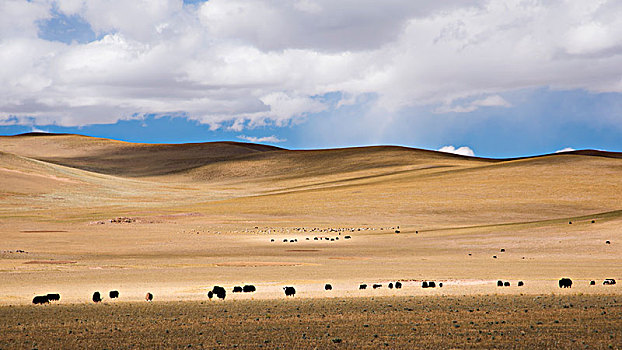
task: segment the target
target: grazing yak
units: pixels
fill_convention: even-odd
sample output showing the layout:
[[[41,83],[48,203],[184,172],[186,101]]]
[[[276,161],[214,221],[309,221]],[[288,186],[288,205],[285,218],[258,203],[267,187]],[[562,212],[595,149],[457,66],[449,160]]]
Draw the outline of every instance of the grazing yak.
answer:
[[[92,297],[92,301],[96,303],[101,302],[102,300],[100,293],[98,291],[94,292],[94,293]]]
[[[595,281],[593,280],[591,280],[589,284],[590,286],[595,285],[596,285]]]
[[[605,279],[603,283],[603,285],[615,285],[616,283],[615,279]]]
[[[359,286],[359,290],[363,290],[367,288],[367,284],[360,284]]]
[[[511,286],[510,285],[510,282],[506,281],[505,283],[504,281],[504,286],[507,287]]]
[[[46,294],[48,300],[51,301],[56,301],[60,300],[60,294],[56,293]]]
[[[119,296],[119,292],[115,290],[109,292],[109,296],[111,299],[118,298]]]
[[[395,284],[395,288],[397,289],[401,289],[402,287],[402,283],[400,282],[396,282]]]
[[[522,281],[518,281],[518,284],[517,284],[519,287],[524,286],[524,282]]]
[[[214,286],[212,290],[213,294],[214,295],[215,295],[220,299],[224,300],[226,296],[226,291],[223,287],[219,286]]]
[[[241,286],[234,286],[233,291],[233,293],[239,293],[243,292],[243,290]]]
[[[332,290],[332,285],[330,284],[325,284],[325,290]]]
[[[500,287],[504,286],[503,285],[503,281],[499,280],[497,282],[497,286]]]
[[[374,284],[372,285],[373,289],[381,288],[383,286],[380,284]]]
[[[428,283],[428,287],[431,288],[435,288],[436,286],[435,282],[433,281],[429,281]]]
[[[351,239],[351,236],[347,235],[343,238],[346,239]]]
[[[572,286],[572,280],[569,278],[561,278],[559,281],[559,288],[571,288]]]
[[[153,299],[153,294],[149,292],[147,294],[146,292],[145,299],[147,302],[151,302]]]
[[[214,294],[212,291],[208,291],[207,295],[210,300],[213,298]]]
[[[33,304],[45,304],[49,303],[49,299],[48,299],[47,295],[41,295],[39,296],[35,296],[32,301]]]
[[[439,288],[442,288],[443,287],[443,283],[441,281],[439,284]]]
[[[285,286],[287,287],[283,287],[286,297],[293,296],[291,297],[295,296],[296,292],[295,288],[290,286]]]
[[[605,243],[609,245],[610,243],[611,245],[611,243],[608,239]]]
[[[389,289],[393,289],[394,286],[393,283],[389,283],[388,286]]]
[[[428,283],[427,281],[423,281],[422,284],[422,288],[428,288],[429,286],[428,287]]]
[[[256,287],[253,285],[244,285],[243,288],[243,292],[245,293],[254,292],[256,291]]]

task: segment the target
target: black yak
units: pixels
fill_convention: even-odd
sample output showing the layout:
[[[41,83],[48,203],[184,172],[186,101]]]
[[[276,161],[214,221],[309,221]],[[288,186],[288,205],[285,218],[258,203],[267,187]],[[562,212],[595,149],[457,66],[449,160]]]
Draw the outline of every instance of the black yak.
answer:
[[[561,278],[559,281],[559,288],[571,288],[572,286],[572,280],[569,278]]]
[[[222,287],[218,286],[214,286],[212,290],[213,294],[214,295],[215,295],[220,299],[224,300],[226,297],[226,290]]]
[[[396,282],[395,284],[395,288],[397,289],[401,289],[402,287],[402,283],[400,282]]]
[[[241,286],[234,286],[233,291],[233,293],[239,293],[243,292],[243,290]]]
[[[153,294],[149,292],[147,294],[146,292],[145,299],[147,302],[151,302],[153,299]]]
[[[591,284],[591,286],[596,284],[594,280],[591,280],[589,284],[590,286]]]
[[[243,292],[245,293],[254,292],[256,291],[256,287],[253,285],[244,285],[243,288]]]
[[[293,296],[291,297],[295,296],[296,292],[295,288],[290,286],[285,286],[287,287],[283,287],[286,297]]]
[[[605,279],[603,283],[603,285],[615,285],[616,283],[615,279]]]
[[[389,289],[393,289],[393,283],[389,283],[388,286]]]
[[[510,285],[510,282],[506,282],[508,281],[504,282],[504,286],[507,287],[511,286]]]
[[[433,281],[429,281],[428,283],[428,287],[431,288],[435,288],[436,286],[435,282]]]
[[[47,295],[43,295],[39,296],[35,296],[32,301],[33,304],[45,304],[49,303],[49,301]]]
[[[109,293],[109,297],[112,299],[120,297],[119,296],[119,292],[115,290],[114,291],[110,291]]]
[[[439,288],[442,288],[443,287],[443,283],[441,281],[439,284]]]
[[[210,300],[213,298],[214,294],[212,291],[208,291],[207,295]]]
[[[373,289],[381,288],[383,286],[380,284],[374,284],[372,285]]]
[[[422,288],[428,288],[429,286],[428,287],[428,283],[427,281],[423,281],[422,284]]]
[[[47,299],[50,301],[56,301],[60,300],[60,294],[54,293],[50,294],[47,294]]]
[[[359,286],[359,290],[363,290],[367,288],[367,284],[360,284]]]
[[[332,290],[332,285],[330,284],[325,284],[325,290]]]
[[[524,286],[524,282],[522,281],[518,281],[518,284],[517,284],[519,287]]]
[[[94,292],[94,293],[92,297],[92,301],[96,303],[101,302],[102,300],[100,293],[98,291]]]

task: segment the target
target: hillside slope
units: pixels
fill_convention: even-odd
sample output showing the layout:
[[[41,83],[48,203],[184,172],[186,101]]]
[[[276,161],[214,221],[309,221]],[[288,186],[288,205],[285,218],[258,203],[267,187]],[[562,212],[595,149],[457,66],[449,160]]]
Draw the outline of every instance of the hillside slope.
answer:
[[[134,177],[155,176],[178,172],[222,160],[242,155],[279,150],[278,147],[253,144],[230,142],[220,142],[177,144],[141,144],[69,134],[25,134],[0,138],[0,151],[9,152],[22,156],[99,173],[121,176]]]
[[[149,209],[153,212],[196,212],[242,220],[249,218],[306,218],[313,221],[381,222],[424,223],[430,227],[533,221],[609,212],[622,209],[622,158],[618,152],[580,151],[520,159],[498,160],[465,157],[431,151],[385,146],[303,151],[291,151],[268,146],[227,142],[180,145],[157,145],[137,144],[73,135],[24,136],[0,137],[0,162],[2,213],[6,218],[19,211],[49,217],[73,217],[87,220]]]

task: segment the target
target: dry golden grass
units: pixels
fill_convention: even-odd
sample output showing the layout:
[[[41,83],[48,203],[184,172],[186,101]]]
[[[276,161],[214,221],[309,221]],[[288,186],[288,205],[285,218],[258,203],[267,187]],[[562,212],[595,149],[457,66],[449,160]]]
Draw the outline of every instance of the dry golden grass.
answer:
[[[282,285],[297,285],[302,298],[326,296],[321,287],[328,281],[336,285],[333,296],[369,297],[357,290],[357,284],[406,280],[405,291],[413,295],[508,294],[535,294],[557,292],[556,280],[567,275],[578,282],[569,292],[621,294],[618,286],[589,288],[588,280],[622,279],[622,160],[617,153],[579,152],[513,160],[478,159],[400,147],[372,147],[310,151],[289,151],[267,146],[233,143],[174,145],[136,144],[71,135],[0,137],[0,283],[0,304],[28,304],[37,293],[61,292],[64,302],[83,302],[96,290],[120,289],[128,300],[140,300],[149,289],[161,300],[199,300],[214,283],[228,287],[251,282],[260,287],[255,299],[282,298]],[[444,290],[422,291],[417,285],[422,279],[446,281]],[[495,280],[525,281],[525,288],[495,289]],[[112,223],[108,220],[122,216],[134,218],[132,223]],[[348,231],[320,232],[310,228],[342,228]],[[384,288],[372,295],[394,295]],[[342,239],[331,241],[312,239],[317,236]]]
[[[106,348],[113,349],[136,348],[239,348],[246,349],[269,348],[420,349],[454,348],[507,349],[523,348],[562,349],[592,348],[601,349],[620,349],[622,342],[622,304],[617,296],[547,296],[394,297],[274,300],[190,302],[116,303],[97,305],[60,305],[0,307],[0,349],[40,348]]]

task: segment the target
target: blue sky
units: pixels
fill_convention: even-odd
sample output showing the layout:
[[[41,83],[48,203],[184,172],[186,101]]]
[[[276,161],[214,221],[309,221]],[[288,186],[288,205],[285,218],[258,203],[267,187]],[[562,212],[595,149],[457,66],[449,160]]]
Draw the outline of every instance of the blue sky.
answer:
[[[33,131],[76,133],[136,142],[169,143],[229,140],[267,143],[293,149],[323,148],[389,144],[437,150],[449,145],[483,157],[512,157],[549,153],[568,148],[622,151],[622,5],[614,1],[531,4],[509,1],[503,6],[487,1],[387,1],[381,12],[374,1],[346,2],[303,0],[281,3],[260,0],[164,1],[147,5],[123,1],[42,0],[36,1],[6,0],[0,8],[0,65],[11,68],[0,73],[0,135],[8,135]]]

